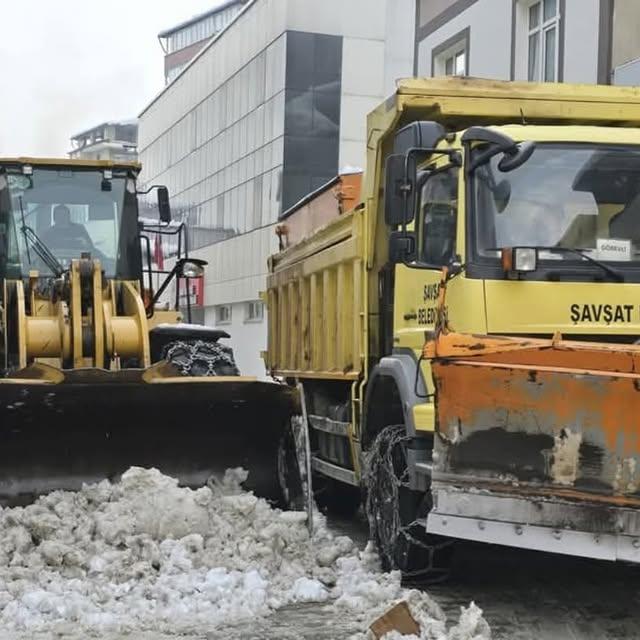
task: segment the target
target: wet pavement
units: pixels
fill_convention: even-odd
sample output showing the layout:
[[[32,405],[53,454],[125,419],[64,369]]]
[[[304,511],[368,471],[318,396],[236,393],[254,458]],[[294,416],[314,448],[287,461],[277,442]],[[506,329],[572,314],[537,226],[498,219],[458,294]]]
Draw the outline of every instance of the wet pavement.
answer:
[[[483,610],[495,640],[640,640],[640,566],[626,565],[476,543],[460,542],[456,545],[451,577],[445,584],[431,585],[427,589],[445,611],[449,620],[458,619],[461,606],[467,606],[473,599]],[[362,545],[367,541],[367,524],[361,517],[353,521],[332,521],[332,528],[348,535]]]
[[[460,605],[466,605],[472,599],[482,608],[496,640],[628,640],[640,638],[640,567],[502,547],[468,543],[458,543],[456,550],[451,580],[445,584],[430,586],[429,591],[443,608],[449,617],[457,616]]]

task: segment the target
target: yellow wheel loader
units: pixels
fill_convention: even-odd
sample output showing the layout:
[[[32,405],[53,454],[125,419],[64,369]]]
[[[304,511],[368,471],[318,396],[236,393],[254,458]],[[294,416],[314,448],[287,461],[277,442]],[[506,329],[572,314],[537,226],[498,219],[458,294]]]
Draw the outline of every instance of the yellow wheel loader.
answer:
[[[192,487],[204,484],[213,473],[238,465],[250,470],[248,486],[266,497],[277,498],[276,449],[280,434],[295,405],[293,390],[239,375],[231,349],[218,341],[230,335],[204,326],[181,323],[177,295],[172,309],[158,310],[159,302],[173,281],[202,275],[203,262],[187,258],[185,226],[171,224],[167,188],[158,187],[159,220],[149,228],[139,218],[136,182],[139,164],[21,158],[0,160],[0,294],[1,298],[0,419],[0,501],[5,504],[24,503],[49,490],[79,488],[83,482],[115,478],[131,465],[154,466]],[[175,255],[172,269],[156,278],[157,292],[151,291],[153,282],[150,233],[172,234]]]

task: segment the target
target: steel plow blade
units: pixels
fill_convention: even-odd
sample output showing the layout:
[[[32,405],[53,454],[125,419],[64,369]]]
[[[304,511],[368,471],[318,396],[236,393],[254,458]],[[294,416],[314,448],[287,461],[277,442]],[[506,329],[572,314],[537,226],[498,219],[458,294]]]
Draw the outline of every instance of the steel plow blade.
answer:
[[[245,487],[275,501],[280,497],[277,476],[277,447],[285,427],[297,407],[295,388],[239,377],[182,377],[163,367],[112,372],[94,369],[62,371],[36,364],[12,377],[0,380],[0,500],[5,504],[29,502],[39,495],[55,489],[77,490],[84,483],[117,478],[130,466],[155,467],[187,486],[203,486],[210,476],[222,474],[226,468],[242,466],[250,472]]]

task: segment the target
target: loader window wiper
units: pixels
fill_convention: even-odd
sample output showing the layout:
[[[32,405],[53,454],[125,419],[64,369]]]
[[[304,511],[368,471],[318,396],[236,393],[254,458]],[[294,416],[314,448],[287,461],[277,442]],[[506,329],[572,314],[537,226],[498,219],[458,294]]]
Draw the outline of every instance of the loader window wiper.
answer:
[[[539,251],[545,251],[559,253],[568,253],[576,255],[589,262],[597,266],[613,278],[616,282],[624,282],[625,280],[624,275],[610,266],[586,253],[587,249],[581,249],[577,248],[553,246],[536,246],[535,249]]]
[[[25,240],[28,261],[31,265],[31,258],[29,248],[30,244],[38,256],[49,269],[56,277],[60,277],[64,273],[65,269],[44,242],[40,239],[32,228],[26,224],[22,199],[21,195],[18,199],[19,201],[21,217],[21,232]]]

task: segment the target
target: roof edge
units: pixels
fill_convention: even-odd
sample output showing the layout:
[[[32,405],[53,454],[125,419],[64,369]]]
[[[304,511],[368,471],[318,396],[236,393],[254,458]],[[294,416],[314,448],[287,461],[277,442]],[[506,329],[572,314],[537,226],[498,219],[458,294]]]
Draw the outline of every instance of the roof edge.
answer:
[[[173,87],[178,80],[190,69],[192,65],[228,31],[246,11],[254,5],[259,0],[247,0],[241,9],[227,25],[220,31],[212,37],[209,40],[201,49],[185,66],[169,84],[165,85],[139,113],[138,120],[152,107],[169,88]]]
[[[157,34],[157,38],[166,38],[181,30],[199,22],[228,8],[236,4],[244,4],[249,0],[227,0],[215,8],[214,8],[196,15],[172,27],[165,29]]]

